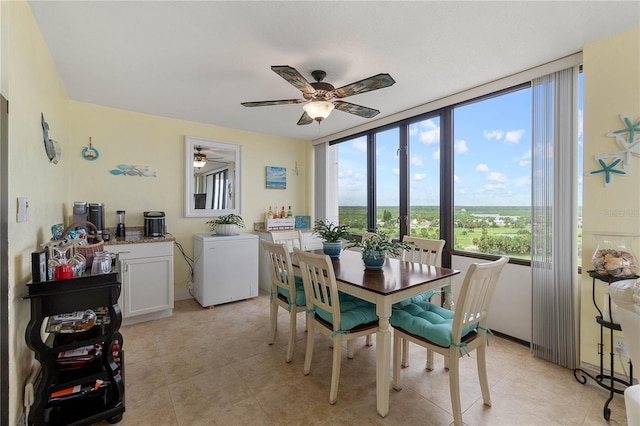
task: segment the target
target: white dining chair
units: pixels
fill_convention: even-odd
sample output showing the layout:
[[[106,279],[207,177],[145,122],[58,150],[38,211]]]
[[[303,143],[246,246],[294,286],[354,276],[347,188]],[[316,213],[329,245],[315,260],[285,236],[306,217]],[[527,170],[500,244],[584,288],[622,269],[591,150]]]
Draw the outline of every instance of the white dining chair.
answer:
[[[270,307],[270,336],[269,345],[273,344],[276,336],[278,309],[280,307],[286,310],[290,316],[290,321],[288,345],[286,358],[286,362],[291,362],[293,355],[296,335],[297,313],[305,313],[306,305],[306,300],[302,278],[294,273],[289,251],[284,243],[274,243],[264,240],[260,240],[268,259],[268,263],[270,271],[271,284]]]
[[[402,260],[419,263],[431,266],[441,266],[441,261],[445,240],[429,239],[404,235],[403,241],[412,244],[412,250],[404,250]],[[430,291],[399,302],[394,305],[394,308],[399,308],[418,301],[429,301],[436,291]],[[409,342],[405,340],[402,345],[402,367],[409,367]],[[426,359],[426,369],[431,370],[433,367],[433,353],[427,348]]]
[[[378,328],[378,321],[375,305],[355,297],[338,292],[334,269],[329,256],[310,253],[296,248],[294,252],[298,259],[302,275],[307,301],[307,323],[308,329],[305,359],[303,372],[305,376],[309,374],[314,348],[315,330],[326,336],[333,342],[333,357],[329,403],[336,404],[341,365],[342,342],[347,341],[348,359],[354,358],[353,349],[348,345],[352,340],[376,332]]]
[[[448,361],[449,373],[450,395],[455,426],[463,426],[460,397],[459,374],[459,358],[475,349],[477,353],[477,368],[484,405],[491,406],[491,402],[486,367],[487,326],[486,319],[497,281],[503,268],[509,261],[509,257],[502,257],[498,260],[480,264],[474,263],[469,266],[461,287],[456,307],[454,313],[429,302],[417,302],[400,309],[393,310],[390,322],[394,329],[393,335],[393,389],[401,390],[400,377],[400,352],[403,339],[410,341],[445,356]]]
[[[278,243],[285,244],[290,254],[293,252],[293,248],[296,247],[304,250],[303,243],[303,239],[302,232],[298,230],[284,230],[280,231],[271,231],[271,238],[274,243]]]

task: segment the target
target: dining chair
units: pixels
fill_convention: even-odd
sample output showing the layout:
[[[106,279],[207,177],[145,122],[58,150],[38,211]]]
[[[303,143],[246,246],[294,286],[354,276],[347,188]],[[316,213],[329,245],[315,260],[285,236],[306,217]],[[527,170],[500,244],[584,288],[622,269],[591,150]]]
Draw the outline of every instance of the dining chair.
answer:
[[[303,238],[301,230],[284,230],[282,231],[271,231],[271,238],[274,243],[281,243],[286,245],[289,253],[292,253],[294,246],[304,250],[303,243]]]
[[[280,307],[289,312],[290,320],[288,347],[286,358],[286,362],[291,362],[293,355],[296,335],[297,313],[305,313],[306,305],[306,300],[302,278],[294,274],[289,251],[284,243],[274,243],[264,240],[260,240],[265,252],[268,257],[271,281],[270,318],[270,346],[274,343],[276,335],[277,325],[278,308]]]
[[[310,372],[316,330],[327,337],[333,342],[333,357],[329,403],[336,404],[341,364],[342,342],[346,340],[348,359],[354,358],[353,347],[348,344],[354,339],[376,332],[378,328],[378,321],[375,305],[355,297],[338,292],[334,269],[329,256],[305,252],[296,248],[294,252],[298,259],[302,275],[307,301],[307,323],[308,329],[305,359],[303,373],[307,376]]]
[[[402,241],[413,244],[412,250],[404,250],[402,260],[440,267],[441,263],[442,252],[445,244],[445,240],[429,239],[405,235]],[[430,301],[431,297],[437,293],[436,291],[430,291],[393,304],[395,308],[401,308],[411,303],[422,301]],[[402,344],[402,367],[409,367],[409,342],[405,340]],[[433,352],[427,349],[426,358],[426,368],[430,371],[433,367]]]
[[[400,390],[400,354],[402,341],[407,340],[443,355],[448,359],[450,392],[454,421],[454,425],[459,426],[463,425],[460,397],[459,374],[459,358],[477,348],[477,368],[484,405],[491,406],[486,366],[486,349],[489,330],[486,323],[488,311],[497,281],[504,266],[509,261],[509,257],[502,257],[496,261],[479,264],[475,262],[469,266],[462,284],[454,312],[448,310],[426,301],[414,303],[393,311],[390,320],[394,330],[393,343],[393,377],[392,382],[394,390]]]

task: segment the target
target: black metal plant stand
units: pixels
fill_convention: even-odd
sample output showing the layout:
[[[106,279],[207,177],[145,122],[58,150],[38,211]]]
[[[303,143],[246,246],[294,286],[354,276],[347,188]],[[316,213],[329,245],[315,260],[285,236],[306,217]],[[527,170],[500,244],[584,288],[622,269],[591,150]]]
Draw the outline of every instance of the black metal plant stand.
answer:
[[[609,421],[611,412],[609,404],[612,400],[615,393],[619,394],[623,394],[626,387],[630,386],[633,382],[633,365],[629,360],[629,382],[625,381],[614,376],[614,363],[615,355],[613,349],[613,334],[614,330],[621,330],[621,325],[610,321],[606,321],[595,299],[595,287],[596,279],[605,282],[609,285],[613,282],[625,279],[629,279],[629,277],[621,278],[612,277],[599,274],[594,271],[588,271],[590,277],[592,277],[592,301],[597,310],[599,315],[595,317],[596,321],[600,326],[600,342],[598,345],[598,350],[600,361],[599,370],[599,374],[594,376],[580,368],[577,368],[573,371],[575,379],[582,384],[586,383],[588,377],[595,381],[597,384],[610,392],[609,397],[605,403],[603,409],[603,416],[605,420]],[[609,374],[604,374],[604,329],[609,329],[610,357]],[[609,312],[611,317],[611,301],[609,297]],[[616,383],[624,386],[616,388]]]

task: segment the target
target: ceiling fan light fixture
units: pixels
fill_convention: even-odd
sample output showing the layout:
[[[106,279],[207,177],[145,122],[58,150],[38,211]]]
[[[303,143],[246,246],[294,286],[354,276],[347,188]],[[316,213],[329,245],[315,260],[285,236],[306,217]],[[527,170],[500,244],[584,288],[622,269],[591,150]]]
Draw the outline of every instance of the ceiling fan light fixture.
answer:
[[[195,155],[194,153],[194,160],[193,164],[195,168],[200,168],[206,165],[207,163],[207,159],[206,155],[200,153],[196,153]]]
[[[323,120],[328,117],[331,112],[334,108],[333,103],[326,101],[312,101],[307,103],[303,107],[304,111],[313,119],[319,122]]]

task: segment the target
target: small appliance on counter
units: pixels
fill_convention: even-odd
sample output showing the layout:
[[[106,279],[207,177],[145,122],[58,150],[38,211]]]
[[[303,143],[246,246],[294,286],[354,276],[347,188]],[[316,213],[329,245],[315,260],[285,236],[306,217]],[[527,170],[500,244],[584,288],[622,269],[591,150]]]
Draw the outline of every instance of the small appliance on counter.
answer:
[[[97,233],[101,235],[104,229],[104,203],[88,203],[89,217],[89,222],[93,223],[97,229]]]
[[[158,211],[148,211],[144,213],[144,237],[165,237],[165,213]]]
[[[125,237],[126,235],[125,220],[125,211],[123,210],[118,210],[117,212],[118,218],[118,222],[116,230],[116,237]]]
[[[75,201],[73,208],[73,223],[84,222],[88,220],[88,203],[83,201]]]

